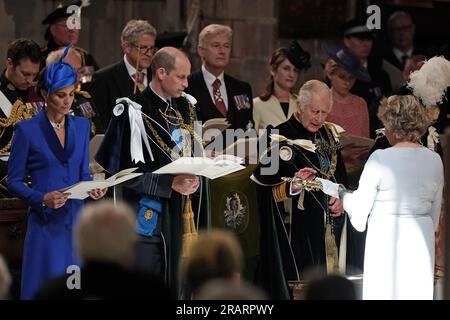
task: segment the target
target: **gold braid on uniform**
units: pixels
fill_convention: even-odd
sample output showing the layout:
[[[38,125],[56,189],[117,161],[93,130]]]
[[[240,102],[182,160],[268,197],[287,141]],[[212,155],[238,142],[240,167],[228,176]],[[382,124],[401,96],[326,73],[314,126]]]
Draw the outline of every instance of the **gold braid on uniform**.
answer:
[[[6,129],[12,126],[16,123],[23,120],[30,119],[31,117],[26,106],[22,101],[18,99],[12,107],[11,113],[9,117],[5,119],[6,118],[0,118],[0,139],[6,131]],[[9,151],[12,143],[12,137],[3,147],[1,145],[0,154],[6,153],[5,152]]]
[[[202,139],[196,134],[194,129],[195,113],[195,106],[191,104],[187,99],[189,110],[189,124],[185,123],[183,118],[178,110],[174,110],[177,116],[168,115],[163,112],[159,110],[162,116],[167,123],[173,126],[177,126],[189,132],[189,134],[195,139],[191,141],[191,147],[193,147],[193,142],[196,141],[202,146]],[[178,154],[174,153],[172,149],[165,143],[151,123],[147,118],[147,117],[144,113],[144,120],[147,126],[156,140],[159,146],[168,154],[173,157],[178,158],[179,156]],[[184,153],[188,151],[184,135],[181,132],[182,144],[182,151],[184,156],[190,156]]]
[[[341,147],[339,143],[334,141],[334,140],[329,129],[324,126],[326,132],[329,139],[329,143],[322,138],[319,144],[315,143],[317,147],[316,151],[324,156],[331,154],[330,166],[327,172],[321,169],[323,168],[318,168],[303,152],[300,148],[295,145],[293,146],[298,149],[301,154],[303,159],[307,162],[310,167],[315,169],[318,172],[325,178],[329,180],[336,182],[334,175],[336,169],[337,161],[337,151]]]
[[[284,182],[279,185],[272,187],[272,191],[274,198],[276,202],[280,202],[288,199],[288,197],[286,193],[286,182]]]
[[[296,182],[301,184],[303,188],[307,191],[319,191],[323,189],[323,186],[321,182],[317,180],[307,180],[299,178],[298,176],[293,176],[295,177],[282,177],[282,180],[286,182]]]

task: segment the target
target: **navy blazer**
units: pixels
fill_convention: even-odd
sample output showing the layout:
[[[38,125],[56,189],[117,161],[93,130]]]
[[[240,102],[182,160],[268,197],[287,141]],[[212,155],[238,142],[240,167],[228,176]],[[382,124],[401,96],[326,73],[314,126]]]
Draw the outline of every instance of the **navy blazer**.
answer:
[[[72,228],[83,204],[83,200],[68,200],[63,207],[56,209],[48,208],[43,206],[43,198],[46,193],[64,188],[83,180],[91,180],[89,173],[89,121],[84,118],[72,116],[66,116],[66,130],[65,147],[63,148],[44,111],[42,109],[37,116],[31,119],[17,123],[8,166],[8,189],[14,195],[26,201],[29,206],[28,226],[25,240],[22,279],[21,299],[31,299],[39,287],[48,279],[66,272],[67,266],[79,263],[73,251],[72,234]],[[31,176],[31,187],[24,183],[26,175]]]

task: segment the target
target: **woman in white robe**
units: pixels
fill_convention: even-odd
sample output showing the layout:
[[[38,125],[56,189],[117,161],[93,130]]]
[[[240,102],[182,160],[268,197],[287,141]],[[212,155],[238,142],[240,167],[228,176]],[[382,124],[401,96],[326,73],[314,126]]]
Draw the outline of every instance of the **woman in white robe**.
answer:
[[[414,96],[392,96],[381,104],[378,115],[386,128],[386,136],[393,147],[375,151],[368,160],[361,176],[358,189],[352,193],[341,190],[344,208],[348,214],[353,225],[359,231],[364,231],[367,224],[367,235],[364,264],[363,299],[433,299],[434,251],[435,231],[438,227],[443,185],[443,164],[438,154],[422,146],[419,142],[431,121],[428,111]]]

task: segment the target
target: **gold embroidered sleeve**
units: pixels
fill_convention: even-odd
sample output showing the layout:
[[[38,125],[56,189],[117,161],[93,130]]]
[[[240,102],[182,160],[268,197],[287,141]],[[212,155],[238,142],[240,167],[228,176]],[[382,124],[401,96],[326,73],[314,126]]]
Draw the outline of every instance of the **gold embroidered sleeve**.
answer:
[[[287,182],[284,182],[279,185],[272,187],[272,191],[274,198],[276,202],[280,202],[288,199],[289,198],[287,194],[286,187],[287,189]]]

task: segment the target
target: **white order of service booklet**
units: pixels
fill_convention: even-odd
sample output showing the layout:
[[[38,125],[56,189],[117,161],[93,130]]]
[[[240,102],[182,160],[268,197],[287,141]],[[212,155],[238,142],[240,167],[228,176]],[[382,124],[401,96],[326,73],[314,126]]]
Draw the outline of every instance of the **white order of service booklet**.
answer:
[[[138,169],[136,166],[135,168],[131,168],[125,169],[119,172],[105,180],[82,181],[58,191],[65,193],[70,193],[68,199],[78,199],[82,200],[89,197],[89,192],[94,189],[102,189],[116,185],[139,176],[144,173],[134,173],[132,172]]]
[[[212,159],[207,157],[182,157],[155,171],[152,173],[159,174],[172,174],[176,175],[183,174],[188,174],[202,176],[210,179],[214,179],[245,169],[245,167],[241,165],[244,159],[231,155],[221,155]]]

